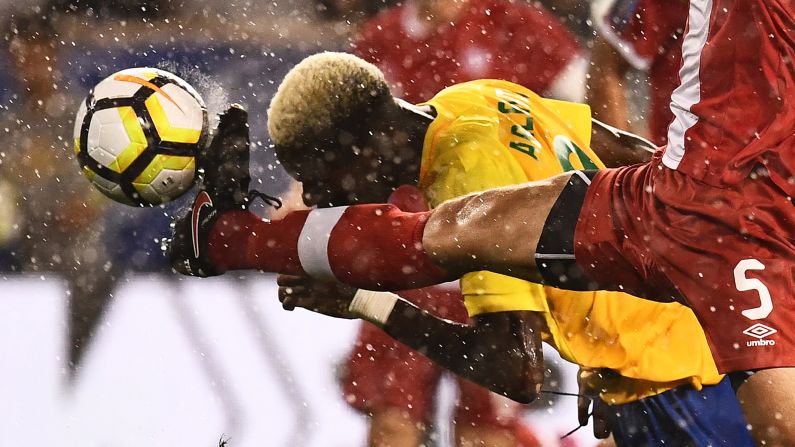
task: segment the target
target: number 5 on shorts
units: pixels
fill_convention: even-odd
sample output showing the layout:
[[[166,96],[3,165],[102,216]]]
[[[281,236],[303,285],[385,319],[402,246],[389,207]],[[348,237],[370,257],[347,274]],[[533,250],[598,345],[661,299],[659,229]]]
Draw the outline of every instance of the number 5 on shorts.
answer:
[[[759,307],[749,309],[742,311],[742,315],[752,320],[757,320],[766,318],[773,311],[773,306],[770,294],[768,289],[759,279],[746,277],[747,270],[763,270],[765,267],[761,262],[755,259],[745,259],[740,261],[734,269],[734,277],[736,285],[736,289],[741,292],[745,291],[756,290],[759,295],[761,303]]]

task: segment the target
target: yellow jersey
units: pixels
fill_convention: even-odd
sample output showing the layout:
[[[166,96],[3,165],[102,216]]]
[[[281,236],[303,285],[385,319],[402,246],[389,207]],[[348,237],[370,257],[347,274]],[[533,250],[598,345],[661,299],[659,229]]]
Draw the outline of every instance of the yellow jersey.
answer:
[[[544,339],[556,348],[562,357],[585,368],[609,368],[620,375],[596,384],[603,392],[601,397],[610,403],[624,403],[662,392],[685,383],[690,383],[699,389],[702,384],[716,384],[722,379],[713,361],[704,333],[691,310],[677,303],[656,303],[616,292],[576,292],[560,290],[489,272],[474,272],[463,276],[461,286],[469,315],[506,311],[534,311],[543,313],[548,329]],[[477,80],[448,87],[425,103],[435,108],[436,116],[425,135],[419,185],[433,208],[446,200],[487,189],[539,180],[574,169],[600,169],[605,167],[590,148],[591,116],[588,105],[546,99],[519,85],[499,80]]]

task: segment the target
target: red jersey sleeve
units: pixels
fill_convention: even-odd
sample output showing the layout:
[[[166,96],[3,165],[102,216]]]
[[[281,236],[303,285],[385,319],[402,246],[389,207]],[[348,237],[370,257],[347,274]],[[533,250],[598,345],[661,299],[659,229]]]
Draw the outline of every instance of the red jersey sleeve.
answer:
[[[687,9],[687,2],[680,0],[661,1],[657,0],[609,0],[595,3],[593,9],[594,20],[599,33],[636,69],[647,70],[658,55],[665,54],[667,47],[676,36],[681,34]]]
[[[495,22],[491,29],[502,31],[497,35],[488,36],[493,47],[493,53],[503,60],[495,66],[501,72],[491,76],[511,81],[537,92],[545,92],[558,76],[580,53],[579,45],[571,32],[551,13],[539,6],[518,4],[503,5],[493,2],[490,14],[484,16]]]
[[[405,34],[401,25],[401,18],[404,13],[405,6],[397,6],[385,10],[367,22],[363,24],[358,34],[351,43],[351,52],[357,56],[376,65],[384,74],[389,82],[394,94],[398,96],[404,96],[402,84],[406,80],[405,70],[402,66],[402,62],[406,56],[416,49],[412,46],[411,41]]]
[[[383,44],[386,42],[385,35],[394,32],[394,28],[389,25],[390,15],[380,14],[364,24],[351,43],[351,52],[359,57],[379,66],[385,58],[386,48]]]

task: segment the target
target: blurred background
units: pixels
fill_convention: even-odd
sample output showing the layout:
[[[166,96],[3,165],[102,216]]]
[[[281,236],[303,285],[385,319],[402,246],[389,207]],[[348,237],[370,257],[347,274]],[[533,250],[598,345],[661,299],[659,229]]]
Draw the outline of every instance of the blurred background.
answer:
[[[212,445],[247,446],[362,446],[368,437],[368,415],[339,385],[360,325],[300,311],[284,312],[278,302],[273,276],[251,273],[204,281],[189,280],[173,274],[159,248],[159,239],[168,235],[170,218],[184,203],[139,210],[114,203],[90,188],[72,155],[72,128],[77,106],[92,86],[115,71],[134,66],[157,66],[182,76],[202,93],[212,118],[228,103],[241,102],[251,114],[255,188],[296,202],[296,188],[275,159],[266,131],[266,106],[284,74],[305,56],[323,50],[353,51],[383,67],[396,93],[416,102],[452,83],[481,77],[502,77],[556,97],[584,101],[589,60],[597,34],[588,1],[312,0],[164,0],[0,1],[0,274],[0,403],[0,445],[139,446]],[[576,398],[548,395],[515,415],[510,430],[527,432],[522,445],[596,446],[588,427],[561,441],[560,436],[576,427]],[[444,374],[423,392],[434,394],[422,424],[424,446],[453,446],[461,389]],[[643,72],[627,70],[623,82],[632,99],[625,125],[645,133]],[[576,369],[549,350],[547,389],[576,392]],[[529,48],[540,60],[522,62]]]

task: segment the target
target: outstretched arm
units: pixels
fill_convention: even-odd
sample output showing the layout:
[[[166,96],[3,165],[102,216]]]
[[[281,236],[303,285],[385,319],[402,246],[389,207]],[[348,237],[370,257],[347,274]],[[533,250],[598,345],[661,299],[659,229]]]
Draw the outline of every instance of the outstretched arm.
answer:
[[[438,318],[404,300],[399,300],[388,320],[381,327],[388,334],[397,340],[417,350],[444,367],[463,377],[519,402],[528,403],[536,398],[543,382],[543,358],[540,333],[543,318],[535,312],[515,311],[486,314],[475,317],[473,327]]]
[[[527,403],[535,399],[543,381],[543,360],[541,344],[542,316],[533,312],[499,312],[475,317],[473,325],[466,325],[439,318],[392,293],[363,291],[357,294],[355,289],[336,283],[325,283],[303,278],[279,275],[279,297],[287,310],[299,307],[336,317],[349,318],[363,318],[377,325],[393,338],[420,352],[454,373],[519,402]]]
[[[630,128],[629,109],[623,83],[630,64],[602,37],[595,38],[589,72],[587,78],[587,102],[590,104],[593,116],[593,131],[591,148],[608,168],[645,162],[649,160],[655,148],[654,144],[638,136],[618,128]]]
[[[599,36],[594,40],[590,66],[587,78],[586,93],[586,102],[591,105],[593,117],[610,125],[622,128],[629,128],[630,124],[627,101],[624,90],[624,82],[629,65],[623,57],[603,37]]]
[[[630,132],[622,130],[602,122],[594,118],[592,122],[592,131],[591,148],[608,168],[617,167],[646,162],[650,161],[656,147],[651,141]]]

